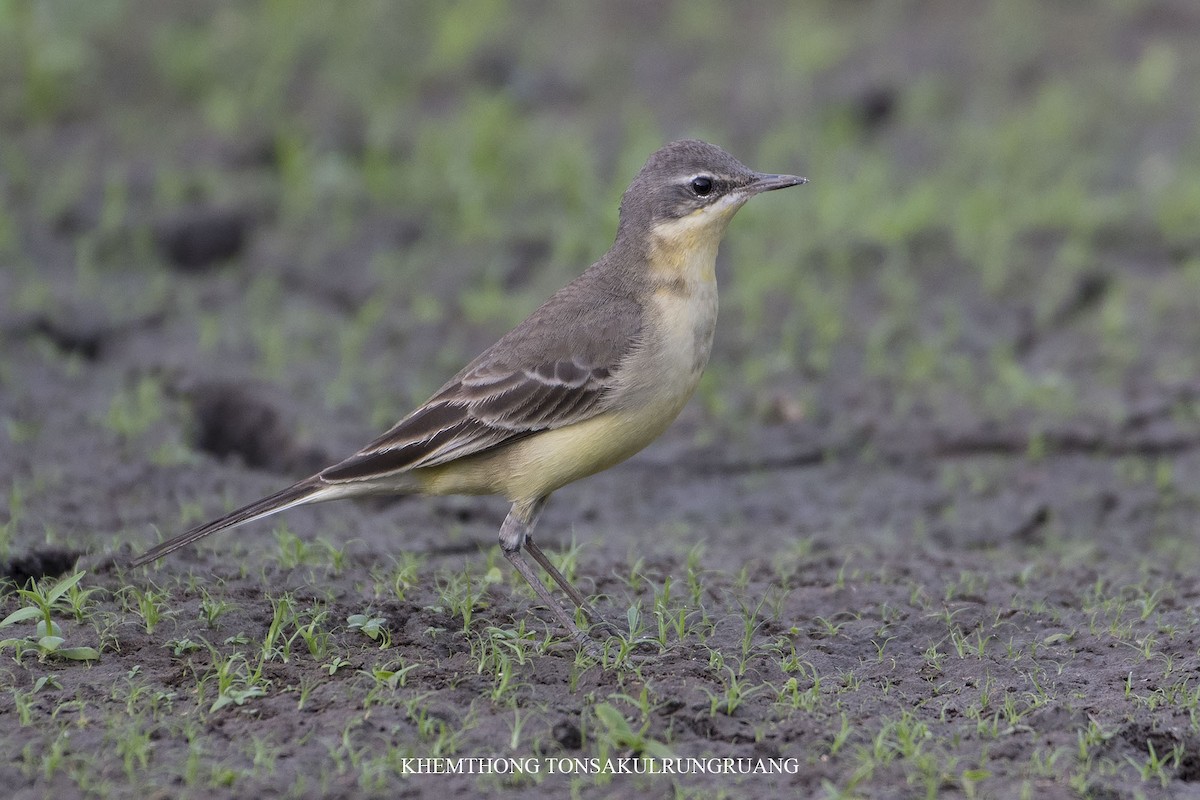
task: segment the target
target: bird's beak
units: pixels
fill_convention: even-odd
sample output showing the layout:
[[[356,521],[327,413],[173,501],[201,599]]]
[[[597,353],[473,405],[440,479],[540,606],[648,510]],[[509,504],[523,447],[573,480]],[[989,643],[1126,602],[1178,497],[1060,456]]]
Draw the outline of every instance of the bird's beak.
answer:
[[[789,175],[768,174],[758,173],[750,184],[745,189],[748,193],[753,194],[804,184],[808,182],[807,178]]]

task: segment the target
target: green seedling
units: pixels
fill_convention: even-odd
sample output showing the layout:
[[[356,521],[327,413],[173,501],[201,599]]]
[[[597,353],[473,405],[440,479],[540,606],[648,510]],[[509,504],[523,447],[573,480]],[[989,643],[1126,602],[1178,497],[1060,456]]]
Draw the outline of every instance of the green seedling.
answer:
[[[761,690],[767,688],[767,684],[750,685],[750,681],[741,677],[740,671],[726,665],[724,668],[728,677],[723,680],[723,692],[713,692],[707,689],[705,691],[709,698],[709,714],[714,717],[719,712],[732,717],[737,710],[747,698]]]
[[[386,619],[379,617],[373,617],[367,614],[352,614],[347,619],[349,629],[359,631],[380,644],[380,649],[385,649],[390,646],[391,640],[390,634],[386,627]]]
[[[424,556],[404,551],[392,557],[392,569],[388,571],[373,572],[372,577],[375,582],[375,591],[377,596],[383,594],[388,588],[395,599],[403,601],[410,590],[419,585],[426,560]]]
[[[261,663],[254,669],[250,669],[250,663],[242,653],[236,651],[227,657],[222,657],[215,647],[209,645],[213,661],[213,670],[200,681],[200,687],[205,686],[211,679],[216,681],[216,698],[209,708],[210,714],[229,706],[242,706],[251,699],[266,696],[268,683],[263,677]]]
[[[37,620],[34,631],[25,637],[0,640],[0,650],[9,647],[16,649],[18,660],[27,647],[35,648],[41,660],[50,657],[72,660],[97,660],[100,653],[94,648],[86,646],[63,646],[67,643],[61,627],[54,619],[55,613],[72,610],[69,592],[79,584],[86,572],[81,571],[49,587],[42,583],[30,581],[26,588],[17,590],[17,596],[29,604],[0,620],[0,629],[21,623]],[[80,602],[73,605],[77,609],[81,607]]]
[[[339,656],[335,656],[333,659],[326,663],[323,667],[331,676],[344,667],[350,666],[350,662],[344,659]]]
[[[366,675],[372,679],[377,687],[385,687],[393,691],[398,688],[406,685],[408,674],[421,664],[414,663],[405,665],[403,659],[398,659],[383,665],[378,665],[369,670],[360,670],[361,674]]]
[[[151,633],[165,617],[172,615],[176,613],[168,608],[169,595],[165,590],[161,590],[154,587],[143,589],[137,586],[127,586],[118,593],[125,607],[134,610],[142,619],[146,633]]]
[[[207,588],[201,586],[200,618],[204,620],[208,628],[214,629],[220,617],[232,610],[232,605],[226,600],[217,598],[211,595]]]
[[[613,754],[628,750],[641,755],[658,758],[674,758],[674,752],[665,744],[646,735],[652,720],[648,719],[638,731],[634,731],[630,724],[616,707],[606,702],[595,705],[594,712],[601,728],[597,733],[597,743],[600,757],[602,761],[607,759]]]

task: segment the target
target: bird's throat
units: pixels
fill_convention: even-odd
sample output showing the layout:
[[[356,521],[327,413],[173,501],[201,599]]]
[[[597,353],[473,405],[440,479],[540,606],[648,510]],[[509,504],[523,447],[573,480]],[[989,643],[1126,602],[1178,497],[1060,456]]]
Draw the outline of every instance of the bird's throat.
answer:
[[[648,267],[649,274],[664,286],[674,286],[681,290],[693,287],[697,284],[715,284],[715,265],[717,252],[731,219],[742,203],[726,203],[699,210],[683,217],[658,223],[649,230]]]

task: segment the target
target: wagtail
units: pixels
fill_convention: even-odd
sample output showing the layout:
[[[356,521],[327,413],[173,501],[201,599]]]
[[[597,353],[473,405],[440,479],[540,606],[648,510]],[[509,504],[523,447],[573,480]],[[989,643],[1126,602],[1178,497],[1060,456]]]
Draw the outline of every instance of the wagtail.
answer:
[[[535,523],[552,491],[614,465],[643,449],[669,426],[692,396],[709,358],[718,309],[715,263],[718,247],[733,216],[750,198],[762,192],[804,184],[806,178],[753,172],[717,146],[694,139],[670,143],[651,155],[622,197],[615,242],[604,256],[456,374],[426,402],[357,453],[289,487],[158,545],[132,562],[141,566],[213,533],[307,503],[373,494],[500,494],[513,504],[498,533],[503,553],[566,630],[582,643],[583,633],[522,556],[523,547],[593,623],[600,619],[531,538]]]

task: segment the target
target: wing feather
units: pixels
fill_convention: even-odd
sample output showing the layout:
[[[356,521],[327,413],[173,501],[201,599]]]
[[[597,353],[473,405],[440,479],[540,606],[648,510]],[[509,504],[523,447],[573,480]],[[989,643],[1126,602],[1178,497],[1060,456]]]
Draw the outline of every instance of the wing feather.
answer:
[[[486,383],[481,380],[461,381],[449,386],[359,453],[323,471],[319,477],[328,482],[370,480],[401,471],[439,465],[459,457],[479,453],[539,431],[561,427],[588,419],[602,409],[602,401],[611,381],[607,367],[585,368],[573,363],[560,368],[555,364],[505,373]]]
[[[536,433],[581,422],[604,411],[624,359],[641,341],[641,308],[626,288],[618,290],[601,283],[602,270],[589,281],[577,280],[558,292],[536,313],[469,364],[427,402],[358,453],[320,473],[323,482],[371,481],[404,471],[440,465],[465,456],[481,453]]]

